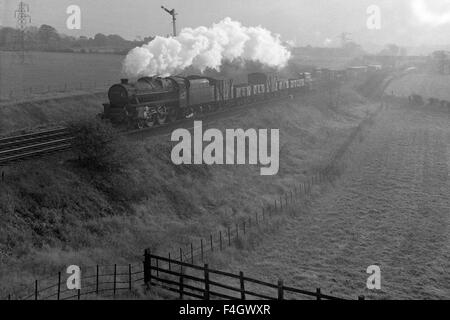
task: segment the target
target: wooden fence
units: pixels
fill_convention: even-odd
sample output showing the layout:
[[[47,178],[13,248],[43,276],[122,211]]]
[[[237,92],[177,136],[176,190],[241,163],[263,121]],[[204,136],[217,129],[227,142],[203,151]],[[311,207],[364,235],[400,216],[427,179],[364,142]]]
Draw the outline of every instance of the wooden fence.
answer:
[[[235,274],[209,268],[208,264],[200,266],[151,254],[150,250],[146,250],[144,256],[144,282],[148,290],[162,289],[174,293],[180,299],[199,299],[203,300],[218,299],[234,300],[259,299],[272,300],[297,299],[301,296],[302,299],[330,300],[344,300],[344,299],[322,293],[321,289],[317,288],[315,292],[309,291],[287,286],[280,280],[275,284],[244,276],[243,271]],[[362,296],[358,300],[365,300]]]

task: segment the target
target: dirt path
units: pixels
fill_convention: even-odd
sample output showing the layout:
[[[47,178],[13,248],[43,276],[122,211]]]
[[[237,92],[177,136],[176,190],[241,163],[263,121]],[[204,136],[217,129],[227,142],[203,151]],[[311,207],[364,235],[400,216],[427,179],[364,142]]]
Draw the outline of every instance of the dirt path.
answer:
[[[308,213],[304,213],[283,227],[280,231],[268,237],[253,251],[247,252],[229,263],[233,271],[239,269],[250,275],[273,281],[280,277],[290,285],[311,290],[321,287],[324,292],[355,298],[362,293],[370,298],[425,298],[429,299],[450,298],[450,116],[447,114],[393,107],[382,112],[363,140],[355,144],[347,157],[347,169],[337,183],[317,198]],[[366,268],[372,264],[380,265],[382,274],[382,290],[373,293],[366,289]]]

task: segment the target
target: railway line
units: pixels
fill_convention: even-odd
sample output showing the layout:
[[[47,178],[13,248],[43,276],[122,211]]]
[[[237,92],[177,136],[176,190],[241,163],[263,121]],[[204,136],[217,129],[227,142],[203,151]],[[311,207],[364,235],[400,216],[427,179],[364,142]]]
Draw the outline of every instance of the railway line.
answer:
[[[73,138],[67,128],[59,128],[55,129],[49,130],[39,132],[3,138],[0,139],[0,166],[2,166],[19,161],[42,156],[70,149]]]
[[[50,154],[66,151],[72,149],[72,142],[74,138],[71,134],[68,128],[61,127],[56,129],[49,130],[10,137],[0,138],[0,167],[35,158],[43,157]],[[141,136],[166,135],[170,133],[172,129],[182,127],[189,127],[194,118],[190,119],[185,119],[159,126],[143,129],[127,131],[121,132],[122,135],[132,136],[143,135]],[[267,103],[288,99],[288,96],[275,99],[258,101],[225,110],[221,110],[200,115],[194,119],[215,120],[222,117],[234,115]]]

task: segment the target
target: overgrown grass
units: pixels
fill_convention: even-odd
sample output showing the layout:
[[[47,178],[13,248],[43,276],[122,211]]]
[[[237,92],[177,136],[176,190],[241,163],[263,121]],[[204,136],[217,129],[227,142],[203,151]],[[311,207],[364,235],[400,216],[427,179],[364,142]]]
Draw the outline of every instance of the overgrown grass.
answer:
[[[34,279],[54,274],[72,264],[84,265],[141,262],[143,249],[148,247],[161,254],[176,250],[180,247],[244,217],[252,216],[264,205],[270,204],[282,194],[315,170],[346,138],[351,130],[372,106],[361,104],[359,100],[349,100],[338,110],[330,110],[323,106],[320,99],[298,100],[269,104],[259,109],[250,110],[244,117],[225,119],[215,126],[221,130],[228,128],[279,128],[281,135],[280,173],[272,178],[259,176],[259,168],[255,166],[174,166],[170,159],[171,143],[158,137],[142,141],[128,140],[126,145],[128,157],[132,153],[132,161],[121,162],[121,170],[98,170],[93,167],[83,167],[76,161],[61,162],[55,159],[28,162],[8,169],[0,190],[0,250],[2,257],[0,265],[1,295],[10,292],[13,288],[32,284]],[[257,234],[252,243],[242,244],[244,248],[257,242]]]

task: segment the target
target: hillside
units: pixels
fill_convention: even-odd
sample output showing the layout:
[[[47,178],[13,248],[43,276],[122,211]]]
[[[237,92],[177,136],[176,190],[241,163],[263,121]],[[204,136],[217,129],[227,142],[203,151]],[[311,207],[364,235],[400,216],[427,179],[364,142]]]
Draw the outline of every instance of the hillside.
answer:
[[[16,103],[6,103],[0,104],[0,135],[8,135],[37,130],[43,128],[53,127],[63,125],[71,121],[88,118],[93,118],[104,110],[102,104],[107,100],[106,93],[104,91],[96,93],[78,92],[73,92],[69,94],[53,94],[48,97],[38,97],[26,100]]]
[[[86,265],[140,262],[143,249],[148,246],[157,252],[166,252],[188,242],[197,236],[204,235],[239,218],[251,215],[265,203],[271,203],[298,181],[323,166],[331,153],[339,147],[358,123],[379,105],[370,104],[353,92],[345,91],[342,95],[343,104],[338,110],[326,108],[321,97],[280,102],[266,103],[242,116],[225,119],[206,125],[222,130],[226,128],[280,128],[280,173],[273,177],[261,177],[256,166],[174,166],[170,160],[171,144],[168,136],[151,138],[142,141],[130,140],[123,152],[129,154],[125,168],[119,173],[104,173],[87,171],[78,167],[76,162],[55,158],[29,162],[7,169],[0,193],[0,277],[3,294],[14,288],[32,284],[35,278],[47,277],[71,264]]]

